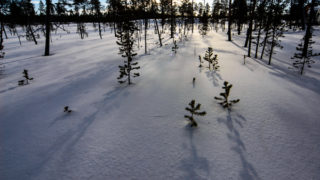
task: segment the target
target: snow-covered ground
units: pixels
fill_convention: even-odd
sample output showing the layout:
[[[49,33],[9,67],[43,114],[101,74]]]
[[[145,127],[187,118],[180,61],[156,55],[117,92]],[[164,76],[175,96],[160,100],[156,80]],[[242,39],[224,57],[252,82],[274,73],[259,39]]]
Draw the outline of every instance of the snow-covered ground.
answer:
[[[320,57],[315,58],[316,62],[311,69],[307,69],[305,75],[301,76],[289,69],[292,55],[304,32],[287,32],[282,41],[285,49],[277,50],[270,67],[266,60],[247,58],[246,65],[243,64],[243,56],[247,51],[243,48],[244,34],[240,36],[235,35],[233,43],[226,41],[226,32],[211,32],[202,38],[197,31],[189,36],[189,40],[178,43],[178,52],[175,56],[171,51],[172,41],[165,37],[165,45],[161,48],[156,47],[157,38],[151,27],[149,33],[153,39],[149,39],[149,55],[143,55],[144,50],[143,46],[138,52],[137,60],[141,67],[141,77],[133,79],[134,84],[130,86],[119,84],[116,79],[118,75],[118,66],[124,62],[119,54],[114,35],[108,28],[102,39],[90,28],[89,37],[83,40],[75,32],[75,24],[67,27],[72,33],[59,32],[52,35],[52,56],[44,57],[44,38],[40,39],[38,45],[23,40],[21,47],[16,37],[10,37],[5,42],[5,70],[0,80],[0,180],[31,179],[41,180],[88,179],[100,180],[127,179],[190,179],[194,180],[205,179],[222,180],[226,179],[301,180],[320,180]],[[233,107],[231,112],[221,108],[213,98],[220,94],[224,80],[234,85],[231,91],[231,99],[240,98],[240,102]],[[188,114],[184,109],[192,99],[201,104],[207,115],[203,117],[196,117],[199,127],[191,129],[183,115]],[[199,67],[198,55],[203,55],[210,45],[219,56],[220,71],[215,72]],[[22,69],[28,69],[30,76],[35,79],[28,85],[19,87],[17,82],[22,79]],[[320,31],[316,30],[314,50],[320,51]],[[70,115],[63,112],[63,106],[69,106],[73,111]],[[194,76],[197,80],[193,86],[192,80]]]

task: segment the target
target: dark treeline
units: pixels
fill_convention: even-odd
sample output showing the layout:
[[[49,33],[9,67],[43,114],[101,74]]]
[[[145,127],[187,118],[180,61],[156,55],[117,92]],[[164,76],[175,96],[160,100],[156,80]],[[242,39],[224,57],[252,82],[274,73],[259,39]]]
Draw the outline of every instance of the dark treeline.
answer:
[[[65,23],[72,22],[121,22],[128,13],[131,20],[142,19],[167,19],[173,16],[177,17],[200,18],[198,19],[209,18],[213,23],[222,20],[226,20],[237,25],[237,29],[240,34],[242,24],[250,23],[252,17],[254,22],[257,22],[262,9],[258,7],[264,5],[266,8],[268,4],[277,4],[275,3],[285,4],[284,13],[281,14],[280,19],[286,20],[289,25],[305,29],[307,21],[307,13],[311,6],[310,2],[306,0],[218,0],[214,0],[213,4],[196,3],[191,0],[182,0],[180,4],[174,3],[170,0],[162,0],[158,2],[154,0],[106,0],[107,6],[105,7],[100,4],[99,0],[60,0],[56,3],[53,3],[49,0],[50,12],[50,19],[54,22],[61,22]],[[37,11],[30,0],[1,0],[1,23],[24,25],[29,23],[34,24],[41,24],[45,22],[46,16],[46,0],[41,0]],[[316,7],[320,2],[316,0],[315,5]],[[100,16],[96,15],[99,10]]]
[[[150,23],[153,22],[159,38],[159,45],[162,46],[162,39],[161,34],[165,33],[164,29],[169,29],[171,38],[175,41],[174,36],[178,31],[180,38],[185,36],[190,30],[193,34],[196,23],[200,34],[204,36],[210,30],[214,27],[217,32],[219,24],[223,31],[227,22],[227,40],[232,42],[233,30],[239,35],[246,29],[246,38],[244,44],[248,51],[246,56],[251,57],[253,53],[255,58],[268,56],[268,64],[271,64],[272,56],[276,47],[281,48],[281,39],[285,30],[290,29],[294,30],[301,29],[306,31],[303,42],[297,50],[303,50],[302,56],[294,56],[299,59],[294,67],[299,67],[302,75],[304,64],[312,62],[304,59],[309,59],[312,53],[307,53],[312,43],[312,26],[317,23],[315,18],[316,14],[315,9],[320,4],[320,0],[214,0],[212,4],[197,3],[192,0],[182,0],[178,3],[172,0],[106,0],[106,6],[102,6],[100,0],[59,0],[55,3],[50,0],[40,0],[39,7],[36,11],[31,0],[1,0],[0,5],[0,44],[2,50],[4,38],[7,38],[7,30],[18,37],[25,37],[36,44],[40,34],[42,33],[46,39],[44,56],[50,55],[50,33],[55,30],[60,29],[65,30],[62,24],[73,23],[77,23],[77,32],[83,40],[87,35],[85,23],[91,22],[98,31],[102,40],[102,27],[109,26],[114,30],[115,36],[126,37],[118,35],[124,33],[131,34],[130,29],[138,30],[140,35],[144,32],[145,52],[147,55],[147,50],[148,28],[150,28]],[[19,35],[16,26],[22,26],[24,31],[24,35]],[[123,25],[126,23],[130,23],[134,21],[134,27],[127,27]],[[125,45],[122,37],[119,42]],[[128,41],[133,38],[127,36]],[[141,42],[141,35],[137,42]],[[297,64],[302,64],[302,69]]]

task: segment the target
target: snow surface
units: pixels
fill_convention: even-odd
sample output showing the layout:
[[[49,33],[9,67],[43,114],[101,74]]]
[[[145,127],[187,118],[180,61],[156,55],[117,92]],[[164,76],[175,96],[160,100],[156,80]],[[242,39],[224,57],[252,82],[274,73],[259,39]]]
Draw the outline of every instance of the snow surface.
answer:
[[[141,67],[141,77],[133,79],[134,84],[130,86],[117,84],[118,66],[124,62],[119,54],[114,35],[108,28],[101,40],[89,23],[89,37],[83,40],[75,32],[75,25],[66,26],[72,33],[58,32],[52,38],[52,56],[44,57],[44,39],[39,39],[39,46],[23,40],[21,47],[16,38],[11,36],[5,42],[5,70],[0,80],[0,180],[31,179],[39,180],[90,179],[100,180],[111,179],[190,179],[194,180],[207,179],[222,180],[226,179],[303,180],[320,180],[320,67],[319,56],[311,69],[307,69],[305,75],[301,76],[289,69],[293,53],[304,32],[287,32],[282,40],[285,49],[277,50],[270,67],[266,60],[247,58],[246,65],[243,64],[243,56],[247,51],[243,48],[244,33],[240,36],[234,35],[234,42],[226,42],[226,32],[211,32],[202,38],[197,31],[189,37],[189,41],[178,42],[179,49],[176,55],[171,52],[172,42],[166,35],[164,47],[160,48],[155,44],[157,37],[150,27],[149,55],[143,55],[144,47],[139,48],[137,59]],[[234,86],[231,90],[231,99],[240,98],[240,102],[229,111],[222,109],[212,97],[219,95],[224,81],[228,81]],[[205,68],[198,68],[198,55],[203,55],[210,45],[217,54],[221,68],[219,72],[212,72]],[[196,100],[207,113],[205,117],[196,117],[199,127],[191,129],[183,116],[187,113],[184,109],[192,99]],[[30,76],[34,78],[28,86],[18,86],[17,82],[22,79],[22,69],[28,69]],[[315,51],[320,50],[320,30],[315,32]],[[67,105],[74,111],[70,114],[64,114],[63,107]],[[195,85],[191,84],[193,77],[196,77]]]

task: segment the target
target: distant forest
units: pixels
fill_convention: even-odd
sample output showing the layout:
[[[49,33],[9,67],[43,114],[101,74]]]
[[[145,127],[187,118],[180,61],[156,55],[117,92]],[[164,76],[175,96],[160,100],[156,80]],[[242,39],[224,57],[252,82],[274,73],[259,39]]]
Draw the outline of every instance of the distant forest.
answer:
[[[162,46],[161,38],[161,34],[165,33],[164,29],[169,29],[170,35],[174,42],[174,34],[178,33],[185,36],[188,31],[194,32],[194,26],[196,25],[202,35],[206,35],[207,31],[221,27],[224,32],[225,24],[227,24],[227,37],[228,41],[232,41],[232,30],[240,35],[243,29],[246,31],[246,39],[243,47],[248,47],[248,52],[247,57],[251,57],[251,52],[255,51],[255,59],[258,57],[258,49],[262,47],[260,58],[267,54],[269,57],[269,66],[271,62],[274,47],[281,47],[279,38],[283,37],[283,32],[289,29],[294,30],[304,30],[305,34],[293,58],[299,59],[292,65],[300,70],[301,75],[305,66],[314,62],[309,59],[317,54],[312,53],[311,46],[314,42],[312,40],[312,27],[317,23],[317,8],[320,4],[320,0],[214,0],[212,4],[195,3],[193,0],[182,0],[178,2],[171,0],[106,0],[107,6],[103,7],[99,0],[58,0],[55,4],[50,0],[40,0],[37,12],[30,0],[1,0],[0,9],[0,19],[1,23],[0,34],[0,59],[4,56],[3,47],[4,38],[7,38],[7,30],[13,35],[17,35],[18,38],[25,37],[36,44],[41,33],[46,37],[45,46],[45,56],[50,55],[50,33],[59,29],[67,31],[63,25],[69,23],[73,23],[77,24],[77,32],[83,40],[88,34],[86,31],[86,23],[93,23],[102,40],[102,30],[107,26],[114,30],[114,34],[122,41],[124,36],[130,40],[127,36],[137,30],[144,31],[145,41],[145,51],[147,54],[147,31],[150,26],[150,22],[154,22],[155,30],[159,38],[159,45]],[[21,26],[24,31],[24,35],[18,34],[16,26]],[[255,50],[252,49],[252,43],[256,45]]]

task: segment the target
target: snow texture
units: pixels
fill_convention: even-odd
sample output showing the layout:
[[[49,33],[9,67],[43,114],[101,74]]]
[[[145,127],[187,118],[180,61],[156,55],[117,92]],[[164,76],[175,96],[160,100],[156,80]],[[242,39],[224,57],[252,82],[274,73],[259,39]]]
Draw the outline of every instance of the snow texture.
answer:
[[[234,35],[232,42],[228,42],[226,32],[209,32],[207,36],[202,37],[197,31],[188,35],[188,41],[178,41],[179,50],[175,55],[171,50],[173,43],[166,34],[163,48],[157,47],[157,36],[151,27],[149,33],[149,55],[144,55],[144,47],[140,47],[136,59],[141,67],[141,77],[133,79],[133,86],[121,85],[117,83],[118,68],[123,62],[118,50],[113,32],[107,28],[102,41],[89,23],[89,37],[81,41],[74,24],[66,27],[72,33],[58,32],[53,34],[51,56],[42,56],[44,52],[44,38],[39,39],[38,45],[23,40],[20,47],[17,37],[10,36],[5,42],[4,72],[0,80],[0,180],[35,180],[130,179],[148,180],[153,179],[188,179],[192,180],[211,179],[219,180],[230,179],[254,180],[258,179],[269,180],[320,180],[320,66],[319,57],[315,58],[316,63],[302,76],[290,69],[295,48],[302,38],[303,32],[286,32],[282,42],[284,49],[276,51],[271,66],[267,65],[267,56],[264,60],[247,58],[244,66],[243,55],[247,53],[243,46],[245,32],[240,36]],[[221,93],[224,80],[233,84],[230,99],[241,99],[230,111],[223,109],[213,98]],[[185,118],[185,108],[192,99],[196,100],[207,113],[205,117],[196,117],[198,128],[190,128]],[[206,61],[203,68],[199,68],[198,55],[204,56],[209,45],[218,54],[220,70],[216,72],[206,69]],[[18,86],[18,81],[22,79],[22,70],[27,68],[30,77],[34,78],[29,85]],[[320,30],[316,29],[314,39],[314,51],[320,51]],[[69,114],[63,112],[65,105],[73,111]],[[191,82],[196,77],[195,85]]]

